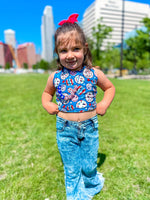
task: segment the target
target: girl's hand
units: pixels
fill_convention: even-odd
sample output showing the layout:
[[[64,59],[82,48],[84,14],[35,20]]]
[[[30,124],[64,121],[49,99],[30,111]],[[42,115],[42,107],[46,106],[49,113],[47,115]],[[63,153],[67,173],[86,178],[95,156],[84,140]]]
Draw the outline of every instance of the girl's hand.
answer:
[[[96,109],[96,113],[99,115],[103,116],[106,112],[107,110],[106,105],[102,102],[98,102],[100,103],[97,103]]]
[[[58,114],[59,110],[58,109],[58,105],[52,102],[49,102],[47,108],[48,113],[52,115]]]

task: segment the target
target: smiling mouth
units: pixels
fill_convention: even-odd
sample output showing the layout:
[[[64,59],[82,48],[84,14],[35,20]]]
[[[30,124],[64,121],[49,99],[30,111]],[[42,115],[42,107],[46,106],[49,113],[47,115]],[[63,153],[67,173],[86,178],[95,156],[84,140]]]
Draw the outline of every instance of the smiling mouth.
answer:
[[[75,61],[69,61],[66,63],[71,64],[73,64],[77,62]]]

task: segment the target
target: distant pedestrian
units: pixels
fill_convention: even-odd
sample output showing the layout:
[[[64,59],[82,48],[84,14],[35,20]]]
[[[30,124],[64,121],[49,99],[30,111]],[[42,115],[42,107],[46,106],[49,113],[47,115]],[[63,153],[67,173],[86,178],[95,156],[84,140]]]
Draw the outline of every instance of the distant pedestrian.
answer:
[[[115,89],[113,85],[106,77],[102,71],[92,66],[92,62],[91,53],[88,47],[83,31],[77,23],[78,14],[72,14],[68,20],[64,20],[59,23],[60,27],[56,30],[55,37],[55,51],[58,56],[58,70],[51,74],[48,79],[46,87],[42,95],[42,104],[49,114],[56,115],[57,119],[56,128],[57,126],[57,140],[58,148],[64,165],[66,192],[67,200],[89,200],[96,194],[100,192],[104,184],[104,179],[101,173],[97,172],[97,156],[99,144],[98,123],[97,115],[103,115],[105,114],[113,99],[115,94]],[[101,102],[96,103],[97,86],[101,88],[104,92],[104,96]],[[55,91],[56,93],[56,103],[52,102]]]

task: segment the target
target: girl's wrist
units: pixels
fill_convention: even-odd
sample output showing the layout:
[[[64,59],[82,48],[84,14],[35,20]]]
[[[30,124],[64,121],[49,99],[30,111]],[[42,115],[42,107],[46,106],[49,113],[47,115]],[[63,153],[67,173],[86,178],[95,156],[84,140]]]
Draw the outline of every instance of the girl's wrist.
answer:
[[[105,109],[107,110],[108,106],[106,102],[102,100],[102,101],[99,102],[99,106],[100,105]]]

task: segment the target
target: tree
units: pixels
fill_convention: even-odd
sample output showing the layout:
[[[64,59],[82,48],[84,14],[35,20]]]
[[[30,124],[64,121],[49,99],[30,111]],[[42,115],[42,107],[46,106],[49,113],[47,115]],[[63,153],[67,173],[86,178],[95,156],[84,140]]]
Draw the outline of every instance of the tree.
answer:
[[[58,60],[54,59],[49,63],[49,69],[53,70],[54,68],[56,71],[57,65],[57,61]]]
[[[103,62],[104,68],[108,68],[110,69],[115,68],[119,68],[120,66],[120,51],[116,48],[111,47],[111,48],[106,49],[105,53],[104,51]]]
[[[149,53],[147,52],[145,53],[143,53],[143,58],[142,59],[138,59],[137,64],[137,69],[145,70],[149,68],[150,70],[150,64]]]
[[[143,19],[142,22],[146,28],[144,31],[140,30],[137,31],[137,32],[139,35],[139,41],[141,41],[143,43],[142,48],[143,46],[142,50],[145,52],[147,51],[149,54],[149,60],[150,58],[150,18],[147,18],[147,17]]]
[[[93,49],[92,53],[93,57],[96,61],[99,61],[102,57],[102,48],[104,40],[105,39],[109,37],[111,32],[112,32],[112,28],[108,26],[107,26],[104,24],[102,24],[102,19],[101,17],[98,21],[97,26],[95,27],[93,27],[92,35],[93,37]]]
[[[10,63],[7,62],[5,66],[5,69],[10,69],[11,68]]]
[[[136,43],[138,43],[138,39],[137,36],[133,37],[132,37],[127,40],[126,39],[127,49],[124,50],[124,54],[125,60],[129,61],[134,64],[131,65],[136,69],[136,64],[139,57],[141,58],[142,56],[142,51],[138,51],[137,48],[138,44]],[[132,66],[128,67],[131,68],[131,67]]]
[[[24,69],[28,69],[28,64],[27,63],[23,63],[23,67]]]
[[[136,67],[137,69],[137,62],[138,64],[138,68],[143,68],[145,65],[145,68],[150,67],[149,64],[145,64],[145,63],[149,63],[150,59],[150,18],[144,18],[142,21],[142,22],[144,26],[142,29],[138,30],[136,30],[136,34],[135,36],[130,38],[126,40],[127,48],[124,53],[127,60],[132,62],[135,69]],[[147,55],[148,52],[149,56],[148,57],[144,56]]]
[[[50,63],[42,59],[40,62],[38,62],[31,67],[34,69],[39,69],[48,70],[52,70],[57,68],[57,63],[56,59],[53,59]]]

